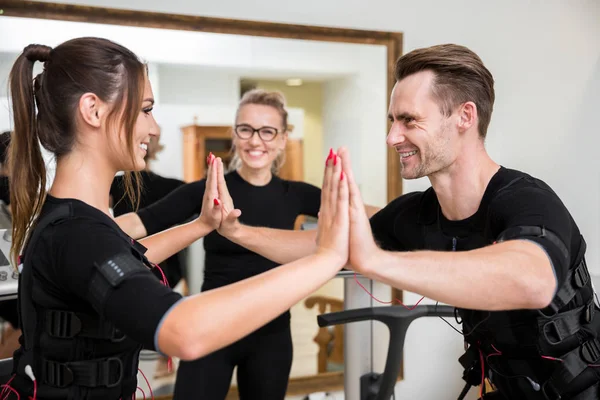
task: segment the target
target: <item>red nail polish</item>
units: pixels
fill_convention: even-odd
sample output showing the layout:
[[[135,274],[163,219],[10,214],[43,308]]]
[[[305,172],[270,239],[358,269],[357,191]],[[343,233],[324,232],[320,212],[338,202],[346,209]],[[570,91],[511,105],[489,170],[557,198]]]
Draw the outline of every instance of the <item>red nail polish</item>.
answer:
[[[338,159],[337,155],[334,155],[333,158],[333,165],[335,166],[337,163],[337,157]]]
[[[335,156],[334,155],[332,148],[330,148],[330,151],[328,155],[327,160],[331,159]]]
[[[219,200],[215,198],[214,201],[214,205],[216,206],[220,205],[220,204]]]
[[[344,172],[342,171],[340,175],[340,180],[343,180],[344,178]]]

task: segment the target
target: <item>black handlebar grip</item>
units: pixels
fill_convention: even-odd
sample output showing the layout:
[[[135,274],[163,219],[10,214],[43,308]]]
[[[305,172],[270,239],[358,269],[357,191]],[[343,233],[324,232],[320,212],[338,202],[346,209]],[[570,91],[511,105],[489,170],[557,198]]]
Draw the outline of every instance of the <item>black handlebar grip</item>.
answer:
[[[422,317],[454,317],[454,307],[448,306],[422,305],[410,310],[403,306],[375,307],[347,310],[318,316],[318,323],[319,327],[371,320],[376,320],[385,323],[390,332],[390,339],[384,372],[377,382],[378,389],[376,397],[372,400],[389,400],[392,395],[402,362],[404,342],[408,328],[415,319]]]

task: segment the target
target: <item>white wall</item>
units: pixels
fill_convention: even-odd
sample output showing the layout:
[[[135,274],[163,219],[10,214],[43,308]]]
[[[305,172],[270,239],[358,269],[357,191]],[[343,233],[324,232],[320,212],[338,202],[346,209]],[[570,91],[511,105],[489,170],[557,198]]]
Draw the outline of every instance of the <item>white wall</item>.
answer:
[[[600,3],[594,0],[499,0],[483,2],[475,0],[457,0],[450,2],[429,0],[418,2],[403,0],[347,0],[342,4],[317,0],[304,0],[301,7],[290,7],[287,3],[275,0],[200,2],[148,0],[87,0],[78,2],[93,5],[221,17],[378,30],[401,31],[405,34],[404,50],[440,43],[454,42],[466,45],[478,52],[495,76],[497,99],[487,146],[495,159],[503,165],[523,169],[542,178],[552,185],[570,209],[587,238],[589,246],[588,260],[593,273],[600,274],[600,254],[597,247],[600,240],[599,222],[600,178],[596,150],[600,145],[597,117],[600,106]],[[410,332],[406,342],[406,379],[398,385],[397,399],[443,399],[456,397],[462,385],[456,357],[461,343],[442,321],[419,322]],[[425,187],[425,182],[406,182],[405,191],[411,191]]]
[[[116,41],[128,47],[151,65],[150,73],[158,99],[163,104],[176,104],[206,106],[220,106],[223,99],[228,98],[227,106],[234,106],[239,92],[238,83],[232,84],[240,77],[306,77],[320,80],[344,78],[343,96],[324,107],[324,114],[333,115],[327,108],[335,109],[335,123],[329,130],[325,130],[325,137],[338,138],[361,145],[365,140],[363,135],[370,131],[385,132],[385,48],[380,46],[241,36],[69,22],[3,17],[0,21],[0,37],[11,37],[10,41],[0,41],[0,53],[18,54],[28,43],[42,43],[53,46],[74,37],[85,36],[100,36]],[[380,144],[372,146],[373,161],[363,164],[356,151],[357,180],[369,195],[366,199],[369,203],[382,206],[386,201],[385,146]],[[169,155],[177,155],[180,147],[172,146]],[[157,162],[157,173],[165,165]],[[335,148],[344,142],[333,140]],[[175,170],[166,169],[171,176]]]
[[[385,141],[386,129],[387,97],[386,93],[387,77],[386,63],[387,57],[386,48],[382,46],[365,46],[354,49],[354,62],[359,72],[348,77],[326,81],[323,90],[323,108],[324,156],[328,152],[330,147],[336,149],[340,146],[346,146],[350,151],[357,181],[362,193],[365,203],[382,207],[387,203],[387,176],[382,172],[387,170],[387,153]],[[355,112],[350,110],[360,110]]]

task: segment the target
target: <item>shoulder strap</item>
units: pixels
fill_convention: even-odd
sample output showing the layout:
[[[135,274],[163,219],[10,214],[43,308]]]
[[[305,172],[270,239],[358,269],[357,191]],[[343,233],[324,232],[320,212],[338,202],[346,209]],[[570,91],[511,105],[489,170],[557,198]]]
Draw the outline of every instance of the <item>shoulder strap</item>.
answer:
[[[26,351],[31,349],[34,345],[35,333],[37,329],[37,319],[35,306],[32,299],[33,289],[33,271],[27,266],[31,261],[32,256],[38,241],[41,234],[48,226],[71,216],[73,211],[68,203],[64,203],[37,221],[32,229],[31,234],[24,248],[23,256],[21,260],[19,279],[18,297],[19,301],[19,317],[22,326],[23,344]]]

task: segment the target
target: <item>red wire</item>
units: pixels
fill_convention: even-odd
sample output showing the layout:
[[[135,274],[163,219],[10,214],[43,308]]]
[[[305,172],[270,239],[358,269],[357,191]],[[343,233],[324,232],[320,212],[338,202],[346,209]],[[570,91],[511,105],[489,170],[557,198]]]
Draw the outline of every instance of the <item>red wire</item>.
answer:
[[[397,302],[405,308],[411,311],[415,309],[424,298],[424,296],[414,305],[410,307],[404,305],[401,301],[397,299],[393,299],[393,300],[388,302],[382,301],[373,296],[362,284],[358,281],[356,272],[355,274],[354,272],[354,279],[359,286],[373,299],[378,302],[382,304],[391,304],[395,301]]]
[[[154,400],[154,397],[152,389],[150,384],[144,373],[141,369],[138,369],[138,370],[142,375],[147,384],[147,385],[149,389],[152,400]],[[145,394],[144,395],[145,397]]]
[[[162,277],[162,282],[165,286],[170,287],[169,283],[163,271],[159,265],[158,264],[154,264],[156,268],[158,268],[159,271]]]
[[[541,358],[554,361],[558,361],[563,362],[563,360],[558,358],[547,356],[543,356],[542,354]]]
[[[7,384],[5,384],[0,387],[4,387],[3,394],[4,398],[3,396],[2,400],[8,399],[8,397],[11,393],[11,392],[15,394],[17,396],[17,400],[20,400],[20,395],[17,391]],[[8,391],[5,395],[4,393],[5,389],[6,391],[8,388]]]
[[[2,395],[2,399],[4,399],[6,394],[6,391],[9,390],[10,384],[13,381],[15,377],[15,375],[13,375],[8,381],[6,384],[2,385],[3,389],[4,388],[0,394],[1,397]]]
[[[140,390],[142,393],[144,397],[143,396],[143,400],[146,400],[146,396],[144,390],[140,387],[138,385],[137,390]]]

